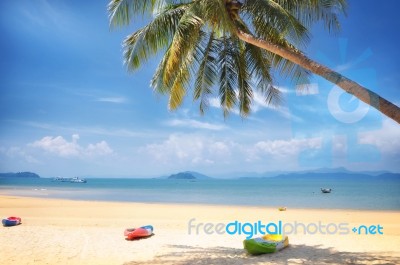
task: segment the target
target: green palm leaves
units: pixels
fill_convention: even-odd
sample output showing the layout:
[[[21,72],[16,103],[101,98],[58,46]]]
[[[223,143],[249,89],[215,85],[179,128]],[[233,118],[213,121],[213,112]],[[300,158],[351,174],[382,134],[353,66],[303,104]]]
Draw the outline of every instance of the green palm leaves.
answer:
[[[244,42],[235,36],[238,29],[268,40],[278,45],[295,50],[305,45],[309,38],[308,27],[316,21],[323,20],[328,28],[333,30],[337,25],[337,15],[344,10],[345,4],[344,0],[249,0],[240,2],[233,0],[127,0],[112,0],[109,5],[110,22],[111,26],[127,25],[134,16],[143,15],[151,21],[145,26],[124,39],[124,55],[125,63],[129,70],[135,70],[158,52],[164,53],[150,84],[156,92],[169,95],[169,109],[176,109],[181,105],[186,94],[192,92],[194,100],[198,101],[200,112],[204,113],[208,106],[210,97],[218,96],[225,116],[237,106],[242,117],[250,114],[253,97],[255,92],[261,93],[269,104],[279,104],[279,90],[273,87],[273,73],[282,74],[291,77],[297,82],[306,82],[308,72],[289,61],[258,47]]]

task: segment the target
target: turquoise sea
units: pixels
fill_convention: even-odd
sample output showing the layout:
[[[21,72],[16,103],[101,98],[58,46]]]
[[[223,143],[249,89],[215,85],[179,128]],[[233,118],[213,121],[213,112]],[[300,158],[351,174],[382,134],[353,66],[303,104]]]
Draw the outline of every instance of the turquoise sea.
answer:
[[[88,200],[134,202],[182,203],[262,206],[277,207],[282,206],[300,208],[360,209],[381,210],[400,210],[400,180],[388,180],[370,179],[366,180],[298,179],[273,178],[261,179],[252,178],[246,179],[240,179],[182,180],[160,179],[129,179],[107,178],[89,178],[87,183],[78,183],[58,182],[48,178],[0,178],[0,194],[6,195],[29,196],[49,198],[59,198],[77,200]],[[334,189],[331,194],[324,194],[320,192],[321,187]]]

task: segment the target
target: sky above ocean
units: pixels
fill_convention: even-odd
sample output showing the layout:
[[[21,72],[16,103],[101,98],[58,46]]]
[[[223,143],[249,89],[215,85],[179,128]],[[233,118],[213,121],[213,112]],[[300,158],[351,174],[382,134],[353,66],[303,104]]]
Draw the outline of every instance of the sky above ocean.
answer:
[[[244,120],[235,111],[225,120],[215,98],[211,100],[209,109],[204,116],[199,115],[198,104],[189,96],[178,111],[168,111],[168,98],[154,94],[149,84],[160,57],[154,58],[137,72],[128,73],[123,64],[121,43],[126,36],[145,24],[146,18],[137,18],[129,27],[110,29],[107,11],[108,1],[28,0],[12,1],[0,1],[0,33],[2,37],[0,44],[0,172],[33,171],[44,177],[58,176],[71,177],[76,175],[105,176],[156,176],[189,170],[215,175],[238,171],[261,172],[280,170],[300,170],[323,167],[345,167],[352,170],[385,170],[400,172],[400,125],[394,122],[318,77],[313,77],[307,93],[299,93],[294,84],[276,75],[276,86],[281,90],[284,100],[283,105],[275,109],[265,104],[259,94],[255,94],[252,114]],[[381,95],[399,106],[400,102],[400,40],[397,31],[400,25],[397,13],[400,7],[400,1],[349,0],[348,16],[341,19],[342,29],[338,34],[329,34],[317,25],[312,30],[312,39],[304,52],[311,58],[330,67]]]

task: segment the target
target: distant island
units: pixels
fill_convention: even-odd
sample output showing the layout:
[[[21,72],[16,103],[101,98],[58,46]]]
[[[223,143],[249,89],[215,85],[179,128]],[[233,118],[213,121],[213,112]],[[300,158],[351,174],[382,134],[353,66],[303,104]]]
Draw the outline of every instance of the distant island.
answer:
[[[210,179],[212,178],[207,176],[196,172],[186,171],[187,172],[182,172],[175,174],[170,175],[167,179],[184,179],[188,180],[199,179]]]
[[[189,173],[176,173],[178,174],[173,174],[168,177],[168,179],[196,179],[196,177]]]
[[[340,166],[339,168],[321,168],[298,171],[276,171],[260,173],[252,172],[239,172],[223,175],[216,178],[219,179],[261,179],[274,178],[297,179],[311,180],[314,179],[333,179],[331,180],[350,179],[358,180],[365,179],[397,180],[400,180],[400,173],[394,173],[382,170],[378,171],[352,171]],[[185,180],[204,179],[215,179],[197,172],[189,171],[184,171],[168,176],[160,177],[164,179],[181,179]]]
[[[387,173],[376,175],[372,175],[363,173],[351,172],[346,172],[340,173],[342,172],[332,173],[318,173],[314,172],[306,173],[297,173],[293,173],[283,174],[273,177],[275,178],[298,179],[310,180],[315,179],[333,179],[337,180],[344,179],[352,179],[356,180],[369,179],[394,180],[400,180],[400,173]]]
[[[16,173],[0,173],[0,178],[40,178],[40,176],[38,174],[30,172],[18,172]]]

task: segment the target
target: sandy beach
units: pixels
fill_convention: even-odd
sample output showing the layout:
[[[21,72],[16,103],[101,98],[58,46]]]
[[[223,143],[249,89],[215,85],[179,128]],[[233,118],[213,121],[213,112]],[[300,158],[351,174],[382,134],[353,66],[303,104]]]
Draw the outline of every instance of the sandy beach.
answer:
[[[54,199],[6,196],[0,195],[0,214],[2,218],[9,216],[20,216],[23,224],[13,227],[1,227],[0,236],[0,264],[164,264],[323,264],[400,264],[400,212],[394,211],[325,210],[317,209],[288,209],[282,212],[276,209],[259,207],[198,205],[177,204],[129,203],[74,201]],[[242,242],[246,235],[206,234],[199,223],[228,223],[233,221],[246,222],[256,222],[260,220],[272,222],[327,224],[347,223],[349,228],[360,225],[382,227],[380,235],[375,228],[368,235],[355,233],[351,231],[347,234],[323,234],[319,232],[305,235],[301,232],[289,235],[290,246],[278,253],[258,256],[249,256],[243,248]],[[149,224],[154,225],[154,235],[150,238],[134,241],[124,240],[123,233],[125,228],[142,226]]]

